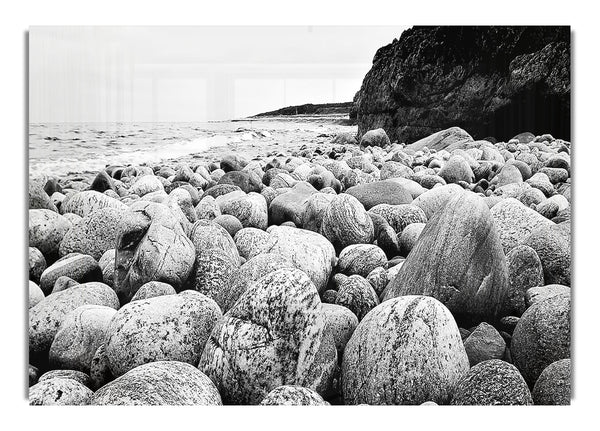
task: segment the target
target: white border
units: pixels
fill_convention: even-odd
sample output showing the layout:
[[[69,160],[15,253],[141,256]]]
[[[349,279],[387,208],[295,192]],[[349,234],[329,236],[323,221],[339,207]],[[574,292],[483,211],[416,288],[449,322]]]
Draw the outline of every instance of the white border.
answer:
[[[594,131],[598,124],[598,28],[596,11],[571,2],[557,1],[530,2],[505,0],[501,2],[465,1],[343,1],[307,0],[291,2],[279,1],[147,1],[103,0],[95,2],[51,0],[12,2],[4,6],[1,29],[2,57],[2,147],[8,158],[3,162],[2,256],[0,260],[4,274],[2,290],[2,405],[4,424],[51,429],[124,427],[174,429],[181,427],[204,429],[240,428],[305,429],[374,429],[383,425],[395,429],[433,428],[448,429],[523,429],[527,426],[547,429],[590,428],[589,424],[597,421],[591,410],[597,402],[598,325],[596,321],[599,288],[596,274],[598,251],[595,247],[598,231],[594,222],[597,217],[598,188],[594,186],[598,169],[600,140]],[[576,317],[573,334],[575,378],[575,398],[570,408],[438,408],[349,407],[314,409],[196,408],[123,409],[55,408],[30,408],[25,399],[24,377],[26,312],[24,306],[26,209],[25,96],[24,33],[30,25],[50,25],[58,25],[389,25],[440,24],[571,25],[573,32],[573,139],[575,150],[575,273],[573,313]]]

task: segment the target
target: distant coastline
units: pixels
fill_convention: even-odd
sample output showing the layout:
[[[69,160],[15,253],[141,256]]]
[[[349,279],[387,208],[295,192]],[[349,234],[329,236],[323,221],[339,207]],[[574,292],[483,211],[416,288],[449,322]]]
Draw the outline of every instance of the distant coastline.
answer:
[[[305,118],[315,120],[321,118],[327,118],[334,119],[342,124],[351,125],[355,124],[355,118],[351,118],[350,113],[353,107],[353,102],[344,102],[340,103],[307,104],[284,107],[276,110],[257,114],[246,118],[249,119],[263,119],[283,117]]]

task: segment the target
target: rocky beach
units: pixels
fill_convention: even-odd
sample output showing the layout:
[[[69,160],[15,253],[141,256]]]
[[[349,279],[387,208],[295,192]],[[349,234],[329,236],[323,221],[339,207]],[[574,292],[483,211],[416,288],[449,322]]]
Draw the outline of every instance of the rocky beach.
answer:
[[[33,405],[562,405],[571,403],[571,212],[572,144],[563,117],[569,109],[559,102],[570,98],[567,30],[481,28],[448,39],[448,28],[413,28],[376,54],[349,117],[339,114],[271,117],[231,123],[222,130],[201,131],[214,142],[209,147],[187,142],[180,153],[151,154],[152,142],[145,142],[129,162],[119,146],[114,159],[101,159],[94,164],[73,156],[67,165],[43,163],[45,152],[29,173],[29,403]],[[509,119],[529,108],[528,90],[553,107],[515,123]],[[462,50],[445,49],[446,57],[435,57],[441,40]],[[41,149],[52,137],[45,130],[37,132]],[[474,55],[490,45],[497,47],[488,56]]]

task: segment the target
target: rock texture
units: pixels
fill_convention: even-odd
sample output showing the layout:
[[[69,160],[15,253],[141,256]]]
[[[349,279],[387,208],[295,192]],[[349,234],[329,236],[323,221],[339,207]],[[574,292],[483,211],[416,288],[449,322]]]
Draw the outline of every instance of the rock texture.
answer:
[[[29,388],[29,405],[58,405],[62,406],[71,405],[89,405],[93,396],[93,392],[88,388],[75,380],[68,378],[54,378],[39,382]]]
[[[391,140],[410,143],[452,125],[464,128],[476,139],[492,136],[507,140],[526,129],[538,134],[548,132],[557,137],[570,140],[570,27],[540,27],[534,26],[514,27],[425,27],[417,26],[403,32],[400,38],[381,48],[375,54],[372,67],[365,77],[360,90],[355,97],[359,136],[372,129],[384,128]]]
[[[344,403],[349,404],[420,404],[429,400],[443,405],[449,401],[455,384],[470,368],[458,328],[449,310],[434,298],[422,296],[404,296],[386,301],[375,308],[360,322],[345,349],[342,366],[342,384]]]
[[[306,406],[329,405],[318,393],[310,389],[299,386],[285,385],[274,389],[261,401],[260,405],[271,405]]]
[[[536,405],[569,405],[571,397],[571,359],[562,359],[551,364],[546,367],[537,380],[534,386],[532,393],[533,400]]]

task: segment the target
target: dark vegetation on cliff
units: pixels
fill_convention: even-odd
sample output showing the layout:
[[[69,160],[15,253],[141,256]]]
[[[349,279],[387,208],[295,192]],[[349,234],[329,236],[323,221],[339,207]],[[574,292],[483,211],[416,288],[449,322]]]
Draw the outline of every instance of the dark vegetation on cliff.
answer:
[[[464,128],[476,139],[492,136],[498,139],[506,140],[523,131],[529,131],[535,134],[550,133],[557,137],[570,140],[570,30],[569,26],[485,27],[414,27],[402,33],[401,37],[376,52],[371,69],[364,78],[361,88],[354,98],[355,106],[349,117],[356,117],[360,135],[371,129],[383,127],[392,140],[410,143],[443,129],[453,126]]]

